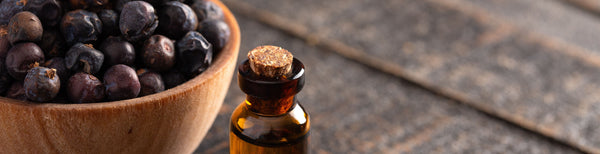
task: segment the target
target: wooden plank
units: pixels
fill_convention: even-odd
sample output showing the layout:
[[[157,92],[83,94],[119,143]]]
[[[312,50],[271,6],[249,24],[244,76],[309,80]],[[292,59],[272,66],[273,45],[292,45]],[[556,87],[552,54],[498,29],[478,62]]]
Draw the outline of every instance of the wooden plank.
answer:
[[[351,2],[327,1],[288,1],[266,2],[262,0],[251,0],[246,2],[259,10],[272,12],[287,19],[283,25],[297,25],[293,28],[279,27],[293,35],[309,40],[318,46],[336,46],[341,40],[341,46],[350,48],[352,52],[348,52],[340,47],[331,49],[349,58],[393,75],[409,80],[436,92],[517,124],[534,131],[556,139],[591,153],[600,153],[600,127],[597,127],[600,114],[596,104],[600,99],[595,96],[598,91],[600,59],[594,52],[569,43],[547,38],[543,33],[530,33],[508,21],[499,19],[474,5],[457,1],[355,1]],[[270,23],[269,18],[264,18],[264,22],[274,26],[279,25]],[[236,0],[234,5],[245,3]],[[385,66],[391,66],[396,69],[390,69]],[[294,6],[305,6],[299,9]]]
[[[247,52],[256,46],[266,44],[280,45],[289,50],[307,65],[307,84],[300,94],[299,99],[309,112],[312,120],[311,149],[313,153],[466,153],[473,152],[477,153],[490,152],[527,153],[579,153],[576,150],[520,128],[484,114],[461,104],[437,95],[408,82],[367,67],[321,49],[309,46],[303,41],[238,15],[243,37],[240,57],[244,57]],[[229,116],[233,110],[245,97],[236,84],[232,84],[224,105],[212,128],[196,153],[227,153]],[[459,136],[461,140],[453,140]],[[472,146],[474,143],[481,146]]]

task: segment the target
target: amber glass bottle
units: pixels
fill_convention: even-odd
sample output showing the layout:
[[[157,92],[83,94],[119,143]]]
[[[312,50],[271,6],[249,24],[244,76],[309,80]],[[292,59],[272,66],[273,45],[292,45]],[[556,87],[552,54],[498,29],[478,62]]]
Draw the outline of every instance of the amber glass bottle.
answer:
[[[290,59],[288,71],[282,71],[265,76],[265,70],[261,70],[256,62],[251,62],[252,58],[244,62],[239,66],[238,79],[238,83],[243,92],[247,94],[246,99],[233,112],[230,123],[230,153],[234,154],[245,153],[243,154],[260,153],[308,153],[308,146],[310,123],[308,114],[298,102],[295,96],[303,87],[304,83],[304,66],[298,59],[288,57]],[[278,47],[270,46],[265,46],[268,50],[285,50]]]

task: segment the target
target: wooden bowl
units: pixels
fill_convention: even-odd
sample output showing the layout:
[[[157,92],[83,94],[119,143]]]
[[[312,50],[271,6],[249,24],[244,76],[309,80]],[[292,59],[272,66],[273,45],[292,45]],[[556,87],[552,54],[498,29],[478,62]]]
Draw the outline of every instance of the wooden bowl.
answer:
[[[230,26],[231,32],[230,40],[221,53],[216,57],[214,62],[205,72],[181,85],[163,92],[133,99],[111,102],[84,104],[64,104],[44,103],[38,104],[0,97],[0,153],[192,153],[200,143],[212,124],[221,106],[231,81],[235,67],[240,44],[240,33],[238,24],[231,12],[221,3],[221,2],[214,0],[223,9],[226,23]]]

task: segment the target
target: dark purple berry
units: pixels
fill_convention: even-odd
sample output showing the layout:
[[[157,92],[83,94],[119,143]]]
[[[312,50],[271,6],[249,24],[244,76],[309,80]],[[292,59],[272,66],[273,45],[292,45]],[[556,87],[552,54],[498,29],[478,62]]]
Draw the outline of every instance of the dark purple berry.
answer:
[[[178,1],[169,1],[171,2],[163,3],[162,7],[158,13],[159,19],[159,24],[158,29],[159,33],[164,35],[172,39],[179,39],[189,31],[193,31],[197,28],[198,22],[197,18],[194,12],[190,7],[185,4]]]
[[[109,3],[109,0],[69,0],[70,4],[72,9],[81,9],[94,10],[98,10],[102,8]]]
[[[120,37],[111,36],[104,40],[99,49],[99,50],[103,52],[105,56],[105,62],[104,62],[106,66],[110,66],[118,64],[123,64],[131,66],[133,66],[135,62],[135,49],[133,45]]]
[[[215,53],[214,52],[215,55],[219,53],[227,43],[229,39],[230,34],[230,30],[228,26],[224,21],[220,20],[205,20],[199,25],[198,30],[212,45]]]
[[[65,41],[70,44],[74,44],[78,42],[85,43],[90,43],[97,40],[102,31],[102,22],[99,18],[96,13],[83,10],[75,10],[66,13],[62,19],[62,24],[61,22],[60,28],[64,37]]]
[[[86,73],[81,72],[77,73],[70,77],[67,87],[67,94],[70,101],[76,103],[88,103],[99,102],[103,100],[105,96],[104,87],[100,80],[94,76]]]
[[[52,29],[47,29],[46,31],[45,29],[42,38],[42,40],[38,43],[40,47],[44,53],[46,58],[59,57],[64,57],[65,52],[67,49],[65,48],[67,45],[62,35],[59,31]]]
[[[56,73],[56,69],[51,69],[43,67],[35,67],[29,71],[24,81],[24,87],[25,93],[28,99],[33,101],[40,102],[46,102],[52,100],[58,94],[60,87],[60,77]]]
[[[165,3],[169,2],[170,1],[177,1],[175,0],[142,0],[149,3],[156,8],[163,7]],[[182,0],[176,0],[182,2],[184,1]]]
[[[8,38],[11,44],[15,45],[14,44],[18,42],[24,41],[33,42],[40,41],[42,37],[43,33],[43,28],[41,22],[36,15],[28,11],[24,11],[16,14],[10,19],[8,30]]]
[[[13,81],[12,77],[8,74],[5,63],[7,53],[10,47],[10,44],[7,38],[7,26],[0,26],[0,94],[2,94],[9,89]]]
[[[139,96],[144,96],[149,95],[160,92],[165,90],[165,86],[164,83],[160,74],[144,69],[141,69],[137,71],[141,87],[141,90]]]
[[[134,69],[126,65],[119,64],[113,66],[106,71],[104,75],[104,83],[106,87],[106,91],[107,99],[113,101],[133,98],[137,97],[140,91],[141,86],[137,75]]]
[[[173,43],[173,41],[166,37],[161,35],[154,35],[144,42],[143,49],[142,59],[145,65],[149,68],[153,70],[160,71],[164,71],[169,69],[173,67],[175,63],[175,49]]]
[[[72,10],[70,4],[68,0],[58,0],[58,1],[62,7],[62,10],[63,14]],[[60,20],[59,23],[57,24],[60,24]]]
[[[70,50],[66,54],[65,59],[65,63],[67,68],[74,72],[84,72],[94,74],[98,72],[102,66],[104,59],[104,55],[99,51],[93,48],[90,44],[85,45],[81,43],[76,43],[78,44],[73,45]]]
[[[25,11],[29,11],[35,14],[41,21],[44,26],[53,27],[57,25],[61,18],[63,13],[62,12],[62,8],[58,0],[27,0],[27,3],[24,8]]]
[[[214,2],[205,0],[195,0],[191,7],[194,11],[198,18],[198,21],[201,22],[205,20],[221,20],[225,17],[224,16],[223,12],[220,7],[215,4]]]
[[[157,27],[159,22],[153,6],[146,2],[142,1],[132,1],[125,4],[120,15],[119,26],[121,33],[128,41],[135,42],[146,39],[152,35]]]
[[[46,61],[44,64],[45,67],[49,68],[56,69],[56,73],[60,78],[62,83],[66,85],[67,82],[68,84],[68,80],[71,74],[71,71],[68,69],[66,67],[64,58],[60,57],[55,57],[51,59]]]
[[[25,90],[23,86],[23,82],[19,81],[13,83],[12,84],[9,89],[8,89],[6,93],[6,97],[15,99],[25,101],[27,100],[27,96],[25,94]]]
[[[6,54],[10,48],[11,45],[8,39],[8,26],[6,25],[0,25],[0,59],[4,59],[6,56]]]
[[[163,81],[166,89],[169,89],[177,86],[187,81],[188,79],[185,75],[177,71],[172,70],[162,74]]]
[[[123,6],[127,3],[135,0],[116,0],[114,6],[114,10],[120,13],[121,11],[122,13]]]
[[[34,43],[27,42],[25,43],[21,43],[17,44],[10,49],[7,54],[5,63],[8,72],[11,76],[20,81],[23,81],[28,71],[32,68],[38,66],[44,62],[44,55],[40,48]]]
[[[118,36],[120,35],[119,26],[118,28],[119,21],[118,23],[119,15],[119,14],[113,10],[103,9],[105,10],[101,10],[98,14],[99,17],[102,22],[102,29],[103,27],[102,34],[104,36]]]
[[[6,69],[4,62],[5,59],[4,58],[0,58],[0,94],[1,94],[7,91],[10,87],[13,82],[13,78],[9,75]]]
[[[22,11],[23,11],[25,4],[26,6],[27,1],[25,0],[3,0],[0,4],[0,25],[4,25],[8,24],[12,16]]]
[[[211,44],[198,32],[194,31],[189,31],[181,40],[177,41],[177,57],[178,69],[182,72],[194,76],[199,74],[206,70],[211,63],[213,53]]]

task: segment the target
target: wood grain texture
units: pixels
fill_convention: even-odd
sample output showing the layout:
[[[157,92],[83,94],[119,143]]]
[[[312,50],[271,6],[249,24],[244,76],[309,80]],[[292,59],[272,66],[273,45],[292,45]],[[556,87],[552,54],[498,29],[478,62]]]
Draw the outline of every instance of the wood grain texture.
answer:
[[[588,153],[599,153],[600,137],[598,122],[598,66],[598,59],[594,51],[583,50],[583,44],[572,44],[553,37],[562,35],[530,30],[511,20],[503,20],[487,11],[500,6],[495,4],[486,9],[473,5],[465,0],[446,0],[410,1],[406,0],[372,1],[355,0],[351,2],[325,1],[280,1],[268,3],[263,0],[247,0],[245,5],[237,5],[244,2],[237,0],[231,0],[230,6],[242,14],[314,45],[391,75],[408,80],[432,92],[447,97],[531,131],[551,138]],[[507,5],[505,11],[534,9],[522,1],[514,0],[521,5]],[[550,19],[541,17],[533,29],[553,29],[545,26]],[[551,12],[529,12],[529,14],[519,13],[514,14],[513,18],[532,17]],[[564,25],[576,25],[578,20],[559,20],[552,17],[552,21],[563,21]],[[550,8],[552,1],[543,1],[545,8]],[[559,19],[576,19],[584,16],[569,16]],[[570,33],[569,29],[554,29],[554,31]],[[509,1],[493,1],[503,5]],[[294,9],[294,6],[304,6],[300,9]],[[480,0],[484,4],[493,2]],[[580,32],[572,35],[583,36]],[[265,16],[277,16],[269,19]],[[595,32],[588,29],[589,33]]]
[[[242,36],[253,36],[243,38],[239,56],[240,63],[247,51],[257,46],[268,44],[275,44],[286,48],[306,65],[306,85],[298,95],[298,99],[311,116],[311,135],[310,144],[311,153],[319,154],[336,153],[342,154],[417,153],[524,153],[529,154],[542,153],[579,153],[572,148],[552,141],[535,133],[527,131],[492,116],[486,115],[467,106],[431,92],[419,86],[360,63],[321,48],[308,45],[304,40],[249,18],[233,5],[226,3],[234,11],[241,26]],[[211,129],[195,153],[201,154],[228,153],[228,135],[229,119],[234,108],[245,99],[245,95],[236,84],[232,83],[222,108]]]
[[[240,31],[236,20],[229,10],[219,1],[214,0],[225,12],[225,20],[231,29],[230,41],[207,71],[185,83],[179,86],[157,94],[122,101],[88,104],[55,104],[51,103],[37,104],[0,97],[0,153],[144,153],[191,153],[199,144],[212,124],[221,106],[231,81],[234,69],[236,65],[240,42]]]

